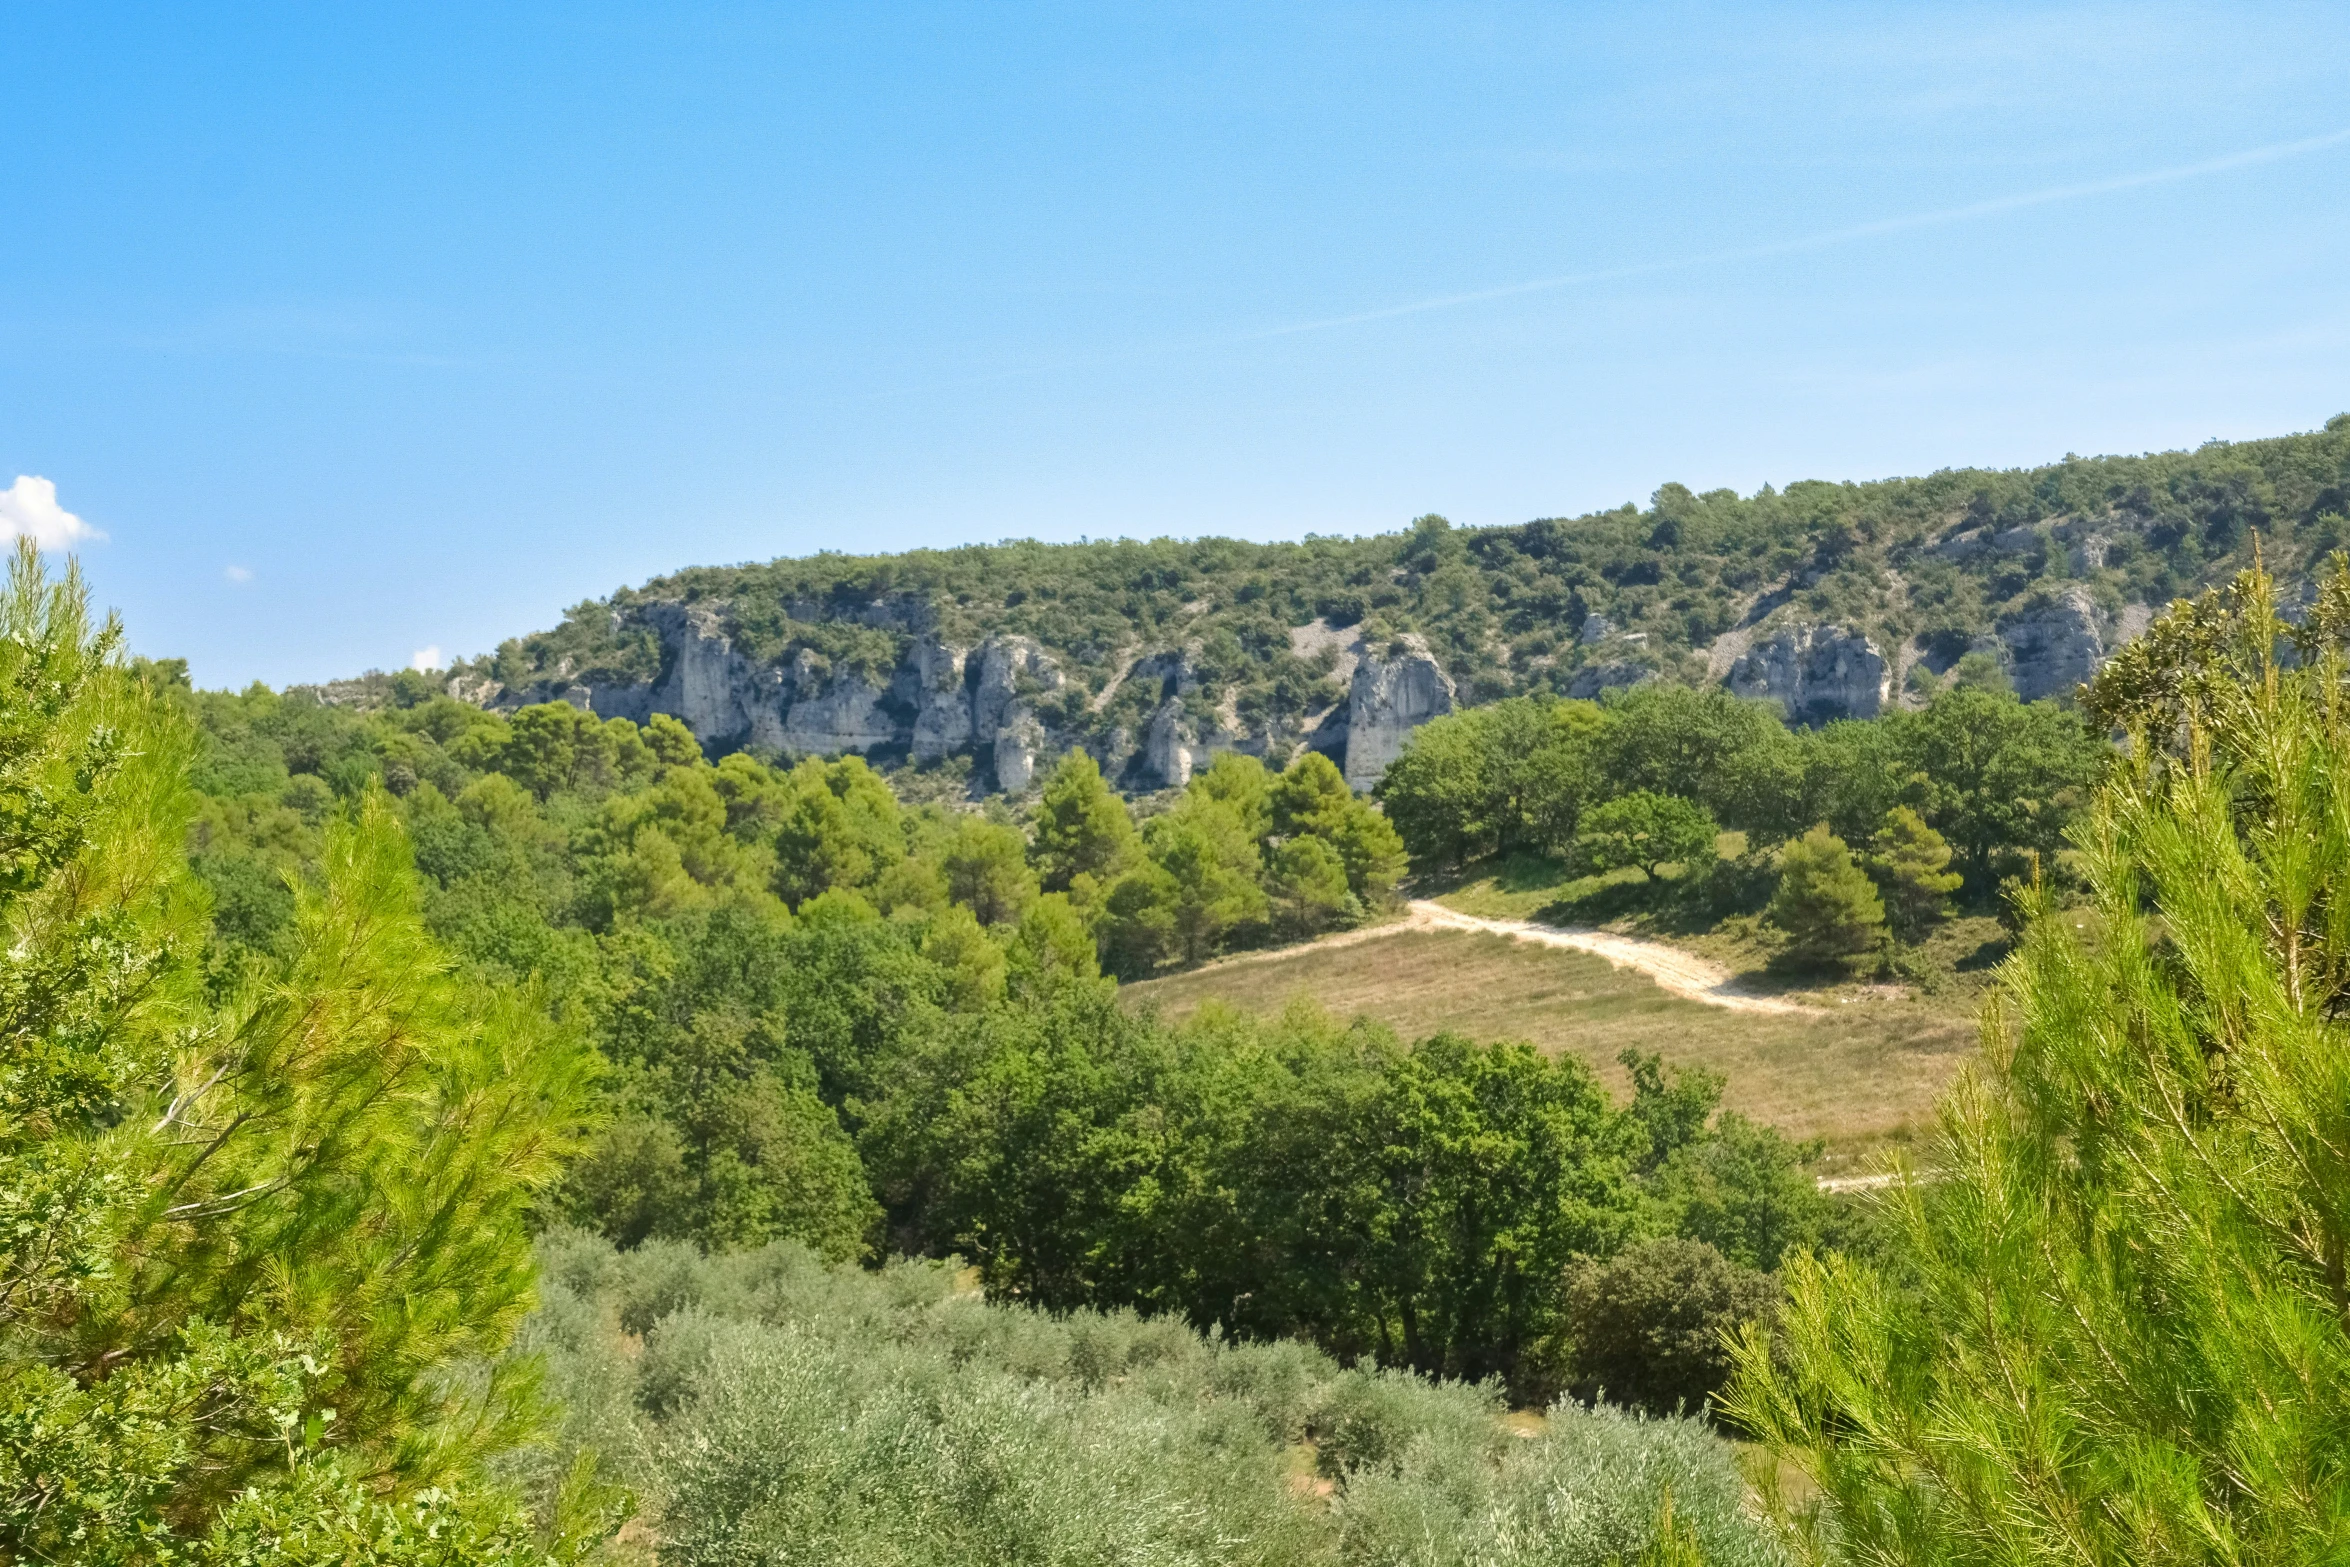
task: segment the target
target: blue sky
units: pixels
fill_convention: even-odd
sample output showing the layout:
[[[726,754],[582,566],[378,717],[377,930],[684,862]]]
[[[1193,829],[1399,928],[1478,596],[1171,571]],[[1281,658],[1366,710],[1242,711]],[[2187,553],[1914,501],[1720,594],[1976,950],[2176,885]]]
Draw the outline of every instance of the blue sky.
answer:
[[[1699,489],[2029,461],[2315,427],[2350,403],[2350,6],[707,6],[32,6],[0,2],[0,211],[0,486],[0,520],[70,532],[103,602],[123,609],[140,650],[188,656],[206,685],[304,680],[483,650],[582,599],[687,564],[1029,537],[1382,531],[1430,509],[1478,525],[1613,506],[1675,479]]]

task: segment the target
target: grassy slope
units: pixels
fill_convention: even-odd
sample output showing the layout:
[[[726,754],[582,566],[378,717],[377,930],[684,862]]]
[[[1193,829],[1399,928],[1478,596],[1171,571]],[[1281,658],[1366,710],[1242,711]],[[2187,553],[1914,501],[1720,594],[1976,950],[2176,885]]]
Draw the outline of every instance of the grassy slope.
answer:
[[[1976,1043],[1979,1011],[2005,940],[1996,920],[1980,916],[1948,920],[1923,946],[1926,983],[1899,987],[1849,982],[1797,987],[1760,971],[1769,947],[1745,920],[1698,932],[1664,929],[1626,906],[1639,897],[1637,870],[1604,879],[1568,879],[1545,861],[1518,861],[1433,891],[1439,902],[1478,916],[1596,925],[1671,942],[1725,963],[1751,988],[1786,992],[1819,1008],[1816,1018],[1743,1014],[1672,996],[1642,976],[1589,956],[1478,934],[1420,931],[1254,958],[1127,986],[1125,994],[1177,1021],[1211,1001],[1269,1014],[1304,998],[1340,1015],[1372,1017],[1411,1039],[1449,1028],[1481,1040],[1524,1039],[1547,1051],[1572,1051],[1621,1094],[1629,1085],[1615,1057],[1627,1046],[1725,1074],[1727,1105],[1799,1137],[1821,1137],[1836,1165],[1925,1128],[1935,1099]]]
[[[1834,1154],[1848,1157],[1917,1129],[1976,1037],[1969,1012],[1950,992],[1909,1000],[1870,995],[1833,999],[1817,1019],[1736,1013],[1669,995],[1645,978],[1594,957],[1472,933],[1414,932],[1325,949],[1307,948],[1254,962],[1208,968],[1128,986],[1124,994],[1177,1020],[1214,1001],[1270,1014],[1303,997],[1341,1015],[1377,1018],[1410,1039],[1449,1028],[1481,1040],[1523,1039],[1549,1051],[1573,1051],[1622,1093],[1627,1085],[1615,1055],[1628,1046],[1725,1073],[1729,1106],[1800,1137],[1824,1137]]]

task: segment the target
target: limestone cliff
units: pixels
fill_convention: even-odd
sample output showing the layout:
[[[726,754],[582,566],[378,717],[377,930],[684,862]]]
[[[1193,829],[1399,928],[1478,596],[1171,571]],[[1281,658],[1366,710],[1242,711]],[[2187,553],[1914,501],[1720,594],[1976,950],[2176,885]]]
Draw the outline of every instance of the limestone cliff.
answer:
[[[1345,776],[1358,791],[1371,789],[1402,750],[1412,731],[1430,719],[1455,710],[1457,688],[1419,637],[1406,635],[1384,655],[1365,651],[1355,666],[1351,684],[1345,746]]]
[[[1792,721],[1815,722],[1831,718],[1870,718],[1883,709],[1891,689],[1887,661],[1881,649],[1869,638],[1828,624],[1786,627],[1768,639],[1754,644],[1731,664],[1724,684],[1739,697],[1773,702]]]
[[[628,612],[657,639],[660,671],[640,680],[578,679],[564,661],[535,683],[511,687],[462,671],[447,686],[460,699],[506,711],[554,699],[609,717],[674,716],[712,751],[745,749],[785,755],[863,754],[879,762],[935,763],[960,754],[972,757],[978,787],[1017,795],[1030,789],[1051,758],[1075,747],[1091,751],[1120,786],[1135,790],[1179,788],[1215,753],[1230,749],[1280,760],[1300,748],[1326,750],[1358,788],[1372,787],[1418,725],[1455,707],[1455,685],[1422,638],[1404,635],[1378,653],[1365,650],[1359,633],[1316,622],[1290,630],[1295,648],[1348,679],[1344,697],[1286,717],[1244,718],[1230,691],[1213,687],[1198,642],[1131,656],[1096,693],[1077,688],[1055,654],[1033,636],[1003,634],[961,647],[926,629],[928,617],[902,601],[863,607],[853,616],[858,624],[898,630],[896,664],[885,670],[841,664],[804,645],[769,659],[748,652],[723,603],[652,601]],[[1141,705],[1136,723],[1070,723],[1071,716],[1101,714],[1118,700]],[[813,620],[822,610],[795,605]]]
[[[2017,695],[2024,700],[2067,695],[2093,676],[2108,652],[2107,638],[2111,629],[2106,617],[2086,591],[2074,585],[2038,603],[2027,605],[1998,624],[1997,635],[2004,665]]]
[[[430,688],[501,708],[554,699],[633,720],[674,713],[713,750],[866,754],[879,763],[969,769],[974,788],[1022,790],[1066,748],[1085,747],[1126,790],[1177,787],[1224,749],[1284,760],[1306,747],[1331,755],[1359,787],[1371,784],[1423,722],[1456,706],[1524,692],[1599,698],[1649,679],[1726,688],[1809,724],[1930,700],[1970,651],[1999,663],[2020,696],[2061,700],[2164,602],[2229,580],[2257,547],[2291,594],[2350,536],[2350,414],[2298,436],[2012,470],[1945,469],[1925,479],[1767,486],[1748,496],[1663,484],[1647,505],[1470,530],[1424,516],[1406,532],[1261,544],[1210,536],[987,545],[883,555],[819,555],[682,571],[573,607],[557,625],[463,662],[440,681],[380,672],[314,689],[321,701],[414,703]]]

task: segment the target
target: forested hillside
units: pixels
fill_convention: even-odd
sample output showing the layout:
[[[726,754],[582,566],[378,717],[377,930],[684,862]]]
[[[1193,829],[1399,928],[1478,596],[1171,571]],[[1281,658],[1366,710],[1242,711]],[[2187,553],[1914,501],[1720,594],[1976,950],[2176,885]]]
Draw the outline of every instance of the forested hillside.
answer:
[[[29,1559],[543,1564],[601,1550],[690,1562],[971,1548],[1083,1559],[1103,1542],[1181,1562],[1843,1559],[2040,1560],[2051,1530],[2073,1530],[2080,1560],[2331,1560],[2341,1543],[2342,1237],[2343,713],[2350,571],[2282,619],[2264,574],[2171,613],[2100,675],[2077,712],[2019,700],[1978,668],[1913,712],[1790,732],[1766,706],[1667,684],[1594,703],[1522,697],[1432,722],[1364,802],[1327,758],[1219,756],[1140,823],[1083,751],[1059,759],[1029,810],[905,800],[860,760],[709,758],[686,727],[539,703],[509,717],[411,689],[377,712],[266,692],[195,693],[173,663],[130,664],[26,546],[0,604],[0,910],[9,916],[0,1177],[9,1331],[0,1335],[0,1552]],[[1591,868],[1645,907],[1764,922],[1790,964],[1892,973],[1956,899],[2005,899],[2020,944],[1981,1064],[1950,1102],[1928,1174],[1877,1206],[1823,1193],[1806,1146],[1722,1108],[1719,1077],[1630,1052],[1617,1096],[1580,1060],[1438,1030],[1416,1040],[1310,1009],[1169,1023],[1122,1007],[1102,962],[1132,971],[1365,917],[1413,853],[1432,866],[1507,851]],[[1761,1538],[1705,1430],[1585,1411],[1579,1400],[1704,1418],[1765,1439],[1812,1487],[1751,1470],[1780,1536]],[[949,1265],[854,1270],[898,1253]]]
[[[1519,693],[1574,694],[1658,678],[1772,700],[1789,718],[1865,717],[1928,697],[1970,653],[2026,697],[2065,697],[2169,599],[2227,580],[2259,548],[2290,592],[2343,537],[2350,480],[2350,415],[2314,433],[2135,457],[2077,458],[2019,471],[1960,470],[1864,484],[1807,481],[1746,496],[1663,484],[1645,506],[1475,530],[1424,517],[1400,534],[1264,545],[1212,538],[1047,545],[1023,542],[873,557],[825,556],[689,570],[576,607],[556,629],[513,640],[431,684],[507,709],[559,696],[609,716],[677,715],[713,753],[866,754],[877,762],[970,770],[978,788],[1024,792],[1057,752],[1083,747],[1125,788],[1179,786],[1214,751],[1240,748],[1279,763],[1302,747],[1330,752],[1365,789],[1427,716]],[[329,688],[337,701],[384,702],[398,681],[379,675]]]

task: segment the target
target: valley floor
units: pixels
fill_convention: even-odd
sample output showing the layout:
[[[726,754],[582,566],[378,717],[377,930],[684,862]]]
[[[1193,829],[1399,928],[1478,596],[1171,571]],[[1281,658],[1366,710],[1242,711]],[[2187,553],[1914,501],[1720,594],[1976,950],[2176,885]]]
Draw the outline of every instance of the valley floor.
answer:
[[[1671,1064],[1708,1067],[1726,1075],[1726,1105],[1799,1138],[1821,1137],[1829,1146],[1828,1171],[1855,1169],[1869,1151],[1909,1138],[1929,1122],[1934,1101],[1976,1042],[1974,993],[1923,994],[1873,985],[1795,996],[1767,995],[1712,958],[1669,943],[1621,933],[1475,915],[1422,899],[1397,920],[1290,948],[1244,954],[1178,974],[1126,986],[1123,994],[1178,1021],[1212,1002],[1270,1014],[1303,999],[1340,1016],[1369,1016],[1410,1039],[1449,1029],[1480,1040],[1518,1039],[1583,1058],[1620,1095],[1629,1082],[1616,1057],[1626,1047],[1659,1053]]]

